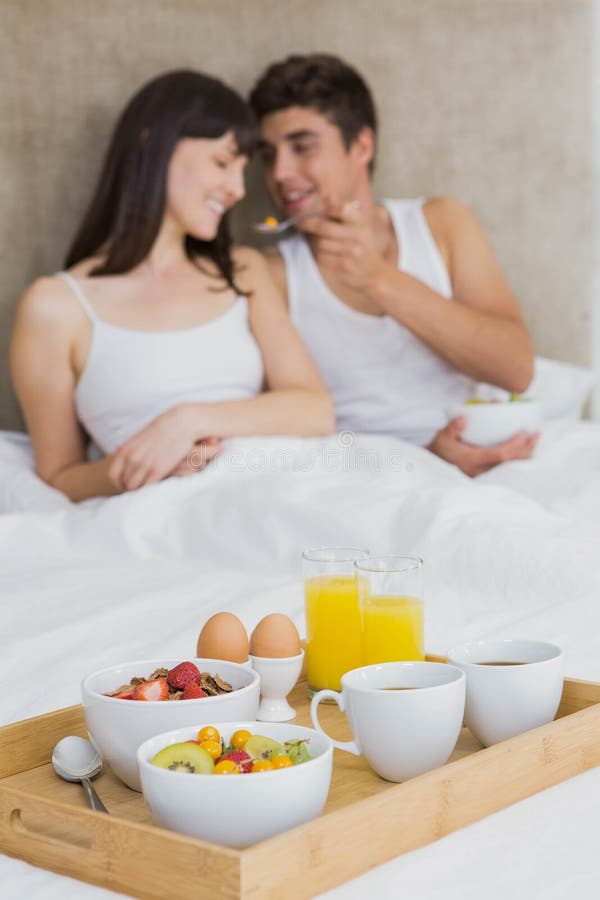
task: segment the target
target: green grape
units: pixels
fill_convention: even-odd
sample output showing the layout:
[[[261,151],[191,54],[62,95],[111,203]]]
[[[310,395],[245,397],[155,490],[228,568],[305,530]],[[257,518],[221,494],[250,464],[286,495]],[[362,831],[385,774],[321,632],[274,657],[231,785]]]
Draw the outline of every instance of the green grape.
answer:
[[[295,765],[308,761],[312,758],[308,751],[307,744],[309,739],[301,739],[299,740],[294,740],[286,741],[284,745],[285,751]]]

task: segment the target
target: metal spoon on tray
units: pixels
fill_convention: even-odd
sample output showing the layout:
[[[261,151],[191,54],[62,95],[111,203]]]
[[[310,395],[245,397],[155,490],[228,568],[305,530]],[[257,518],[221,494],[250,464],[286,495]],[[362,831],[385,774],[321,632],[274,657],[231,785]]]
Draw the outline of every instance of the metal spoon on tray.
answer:
[[[68,736],[59,741],[55,747],[52,756],[52,765],[57,775],[65,780],[72,782],[80,782],[86,795],[89,805],[93,810],[108,813],[108,811],[98,796],[90,781],[94,777],[99,774],[102,768],[102,758],[90,741],[78,736]]]

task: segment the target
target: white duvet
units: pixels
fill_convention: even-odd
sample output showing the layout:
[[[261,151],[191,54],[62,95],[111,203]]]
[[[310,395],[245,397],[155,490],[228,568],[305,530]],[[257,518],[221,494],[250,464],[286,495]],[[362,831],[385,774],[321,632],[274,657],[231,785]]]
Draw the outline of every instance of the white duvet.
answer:
[[[322,440],[256,439],[230,442],[219,460],[192,478],[172,480],[116,498],[74,505],[35,478],[28,441],[14,434],[0,435],[0,576],[2,655],[0,718],[3,724],[77,702],[81,675],[104,664],[144,656],[190,656],[202,622],[216,609],[235,611],[250,629],[267,611],[288,611],[303,631],[300,551],[306,547],[337,544],[364,546],[375,552],[419,553],[425,559],[427,648],[441,652],[457,641],[488,636],[531,636],[558,642],[565,650],[567,675],[600,680],[600,423],[554,423],[546,428],[533,460],[506,464],[473,481],[422,449],[400,442],[348,435]],[[600,794],[600,772],[593,771],[381,868],[330,893],[337,898],[412,896],[421,900],[512,896],[513,900],[535,897],[597,896],[600,861],[588,844],[598,818],[592,796]],[[109,897],[107,893],[4,858],[0,862],[0,897],[4,900]]]

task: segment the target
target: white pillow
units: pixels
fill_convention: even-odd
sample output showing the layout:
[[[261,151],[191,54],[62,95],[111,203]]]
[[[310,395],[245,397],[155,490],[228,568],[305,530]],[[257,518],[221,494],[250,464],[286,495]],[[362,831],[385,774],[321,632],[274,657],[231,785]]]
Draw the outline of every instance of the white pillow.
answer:
[[[599,380],[600,375],[587,368],[572,364],[548,359],[536,356],[533,380],[526,393],[541,402],[544,419],[581,419],[584,407],[594,386]]]
[[[566,419],[575,420],[581,418],[583,409],[592,389],[599,379],[600,375],[587,368],[572,364],[561,362],[536,356],[534,368],[534,377],[525,395],[541,402],[543,419]],[[506,391],[485,383],[479,383],[473,394],[483,400],[507,400],[510,394]]]

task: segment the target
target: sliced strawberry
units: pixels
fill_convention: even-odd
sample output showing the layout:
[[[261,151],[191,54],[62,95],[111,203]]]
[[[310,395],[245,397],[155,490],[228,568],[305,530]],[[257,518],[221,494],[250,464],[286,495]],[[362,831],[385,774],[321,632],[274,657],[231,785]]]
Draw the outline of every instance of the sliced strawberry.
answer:
[[[133,700],[144,701],[155,701],[168,700],[169,691],[166,678],[159,678],[154,680],[141,682],[134,687],[133,692]]]
[[[219,761],[230,760],[238,765],[238,766],[242,774],[251,773],[252,765],[254,761],[250,755],[245,751],[240,749],[241,750],[233,750],[219,758]]]
[[[121,691],[116,694],[110,695],[115,697],[118,699],[130,700],[133,699],[133,694],[134,688],[130,686],[129,688]]]
[[[200,672],[196,665],[191,662],[183,662],[178,665],[168,672],[167,679],[170,686],[178,690],[184,690],[188,684],[199,684],[200,680]]]
[[[133,695],[133,686],[129,684],[122,685],[114,691],[105,693],[105,697],[106,696],[112,697],[120,699],[132,699]]]
[[[184,689],[180,700],[196,699],[208,696],[206,692],[196,683],[189,683]]]

